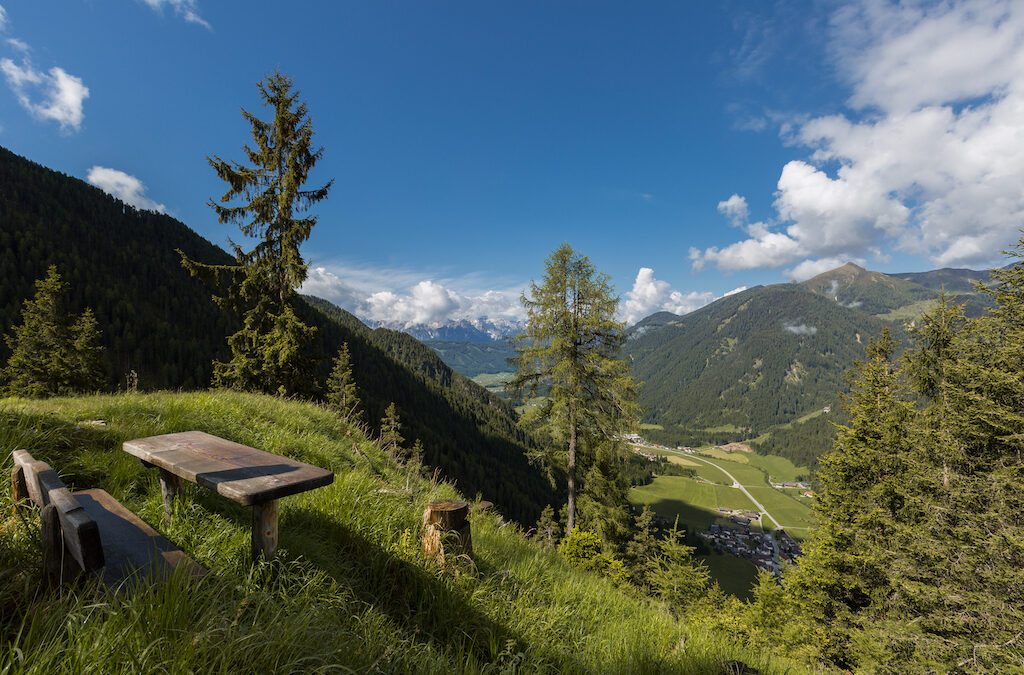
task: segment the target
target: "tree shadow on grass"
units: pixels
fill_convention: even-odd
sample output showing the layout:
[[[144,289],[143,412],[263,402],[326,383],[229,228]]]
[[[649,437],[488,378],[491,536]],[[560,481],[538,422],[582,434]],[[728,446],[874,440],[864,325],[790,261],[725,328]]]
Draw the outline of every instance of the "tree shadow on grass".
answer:
[[[470,655],[480,665],[496,662],[508,645],[514,645],[513,651],[526,651],[529,646],[519,634],[481,612],[427,567],[407,560],[383,548],[344,524],[314,510],[289,511],[287,527],[280,532],[281,545],[292,555],[300,555],[310,560],[338,583],[348,588],[361,600],[387,616],[411,640],[429,645],[438,652],[449,655]],[[551,672],[564,671],[545,653],[544,660],[551,662]],[[569,664],[569,669],[579,672],[583,669],[576,663]],[[418,553],[419,542],[415,539],[411,543]],[[449,570],[441,574],[456,574]],[[467,665],[452,663],[453,667]]]

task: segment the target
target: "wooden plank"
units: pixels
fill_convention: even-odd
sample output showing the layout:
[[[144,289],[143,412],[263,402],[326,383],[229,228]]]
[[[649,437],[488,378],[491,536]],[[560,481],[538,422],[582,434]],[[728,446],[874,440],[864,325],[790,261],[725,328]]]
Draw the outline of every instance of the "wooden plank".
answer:
[[[252,558],[254,562],[261,557],[266,560],[272,560],[276,553],[278,542],[278,504],[277,499],[262,503],[254,504],[252,508]]]
[[[59,517],[56,507],[51,505],[43,508],[40,516],[41,524],[41,541],[44,575],[45,581],[52,586],[60,585],[62,574],[62,538]]]
[[[33,466],[38,487],[41,494],[42,505],[45,506],[51,503],[51,492],[67,488],[55,471],[43,462],[36,462]]]
[[[265,502],[330,484],[333,480],[333,473],[325,469],[252,448],[199,431],[191,431],[126,441],[123,446],[124,450],[144,461],[203,486],[244,505],[250,505]]]
[[[40,508],[44,507],[47,503],[46,498],[45,491],[40,484],[40,474],[52,472],[52,468],[44,462],[38,461],[34,461],[24,466],[27,487],[30,499]]]
[[[50,505],[56,508],[62,530],[65,549],[82,571],[91,572],[101,569],[104,565],[104,557],[98,525],[66,488],[61,488],[49,490]]]
[[[129,578],[142,578],[149,574],[158,579],[166,579],[176,568],[181,568],[192,577],[206,575],[206,570],[103,490],[93,489],[74,493],[73,497],[97,524],[101,533],[102,547],[106,563],[102,575],[105,584],[116,585]]]

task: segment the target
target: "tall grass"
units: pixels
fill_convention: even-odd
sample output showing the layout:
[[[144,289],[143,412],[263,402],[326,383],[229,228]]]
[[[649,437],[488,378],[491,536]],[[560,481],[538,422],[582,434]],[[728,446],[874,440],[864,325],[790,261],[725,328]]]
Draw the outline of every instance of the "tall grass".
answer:
[[[598,575],[569,568],[559,556],[540,550],[493,510],[472,515],[475,565],[461,564],[443,571],[421,557],[416,539],[421,513],[430,500],[460,496],[449,483],[436,484],[391,463],[372,442],[322,406],[267,397],[219,391],[98,396],[40,401],[0,400],[0,463],[9,470],[11,450],[21,447],[51,464],[73,489],[103,487],[211,571],[199,582],[175,576],[169,583],[112,590],[86,586],[45,591],[41,583],[37,514],[30,508],[12,509],[9,487],[0,490],[0,673],[385,672],[434,673],[721,673],[723,661],[740,660],[766,673],[794,671],[780,660],[747,650],[719,634],[681,624],[665,608]],[[170,525],[165,527],[156,475],[119,449],[125,439],[197,429],[334,470],[334,484],[280,501],[280,555],[270,564],[249,561],[249,511],[193,484],[177,502]]]

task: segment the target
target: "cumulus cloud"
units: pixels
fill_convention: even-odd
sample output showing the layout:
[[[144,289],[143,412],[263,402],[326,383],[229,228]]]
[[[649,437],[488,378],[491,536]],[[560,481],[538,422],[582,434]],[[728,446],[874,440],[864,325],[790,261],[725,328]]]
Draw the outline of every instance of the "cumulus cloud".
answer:
[[[888,248],[927,256],[939,266],[982,264],[998,258],[1000,251],[1017,239],[1024,216],[1024,72],[1024,4],[1010,0],[980,0],[970,3],[893,3],[865,0],[840,8],[832,17],[829,42],[837,69],[849,83],[851,114],[795,119],[783,132],[788,141],[809,151],[807,158],[790,160],[782,169],[773,206],[777,217],[768,225],[748,228],[749,238],[724,247],[690,251],[695,270],[710,262],[725,270],[795,265],[784,273],[794,279],[823,259],[884,258]]]
[[[32,114],[40,119],[57,121],[63,131],[71,129],[78,131],[84,117],[83,102],[89,95],[89,90],[78,77],[69,74],[60,67],[53,67],[46,73],[36,70],[27,58],[23,59],[21,65],[16,64],[9,58],[0,59],[0,68],[9,86],[21,105]]]
[[[118,170],[99,166],[94,166],[88,170],[87,181],[107,193],[136,208],[165,213],[167,207],[152,200],[145,196],[146,188],[138,178]]]
[[[717,206],[718,211],[724,215],[734,227],[739,227],[746,223],[749,213],[748,205],[745,198],[739,195],[734,193],[728,200],[720,201]]]
[[[485,319],[514,323],[521,321],[525,316],[519,301],[520,289],[494,290],[458,290],[470,279],[440,281],[423,279],[420,272],[405,270],[387,270],[374,268],[333,265],[311,267],[306,281],[301,288],[301,292],[325,298],[365,320],[407,327],[415,325],[437,325],[448,321]]]
[[[169,7],[173,10],[175,14],[181,17],[187,22],[195,23],[212,30],[210,24],[201,17],[198,12],[198,4],[197,0],[142,0],[146,4],[153,9],[161,12],[165,6]]]
[[[807,336],[815,335],[818,331],[817,327],[807,325],[802,323],[798,325],[792,324],[784,324],[783,326],[784,330],[796,335]]]
[[[626,293],[619,310],[620,319],[632,324],[649,315],[659,311],[667,311],[676,314],[686,314],[702,307],[717,299],[746,290],[747,286],[742,286],[717,297],[713,293],[693,291],[686,293],[673,289],[668,282],[656,279],[652,268],[641,267],[631,290]]]

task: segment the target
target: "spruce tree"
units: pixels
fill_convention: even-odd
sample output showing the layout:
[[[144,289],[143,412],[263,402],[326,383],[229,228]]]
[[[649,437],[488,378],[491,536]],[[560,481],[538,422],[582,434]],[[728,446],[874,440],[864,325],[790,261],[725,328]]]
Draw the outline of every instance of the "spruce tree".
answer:
[[[36,296],[24,302],[21,325],[12,327],[12,334],[5,336],[5,340],[12,352],[1,376],[7,383],[4,391],[12,395],[35,397],[63,395],[100,389],[103,381],[99,332],[96,321],[90,309],[86,309],[76,320],[64,310],[67,285],[62,281],[55,265],[48,269],[46,277],[36,282]]]
[[[912,446],[909,427],[913,410],[896,354],[898,346],[887,328],[879,338],[868,340],[866,361],[856,363],[846,404],[851,420],[848,426],[840,428],[833,451],[821,458],[818,471],[819,490],[814,504],[819,525],[788,585],[809,623],[806,640],[819,646],[824,657],[843,668],[853,666],[852,639],[861,625],[861,611],[890,591],[888,571],[893,561],[893,545],[902,522],[910,517],[906,479]]]
[[[360,402],[358,397],[356,383],[353,375],[350,355],[347,343],[343,343],[334,362],[332,371],[327,381],[327,401],[347,419],[354,422],[361,422],[362,412],[359,408]]]
[[[645,504],[640,514],[636,517],[633,537],[626,547],[626,558],[630,565],[631,574],[634,581],[641,588],[649,588],[649,575],[655,567],[660,548],[656,534],[656,527],[654,523],[654,514],[649,505]]]
[[[635,386],[624,361],[618,358],[624,339],[624,324],[615,320],[618,299],[614,296],[607,275],[598,273],[587,257],[578,255],[567,242],[554,251],[545,262],[545,274],[542,284],[531,282],[528,295],[525,291],[520,299],[527,313],[527,331],[516,338],[517,355],[512,361],[518,369],[506,387],[518,395],[528,394],[533,398],[547,388],[545,402],[529,409],[522,419],[524,426],[540,431],[549,441],[544,449],[533,454],[553,477],[553,470],[565,471],[568,491],[566,531],[576,528],[580,471],[591,464],[598,445],[631,428],[636,419]]]
[[[560,528],[555,516],[554,510],[550,504],[543,509],[540,517],[535,527],[536,529],[534,536],[535,541],[539,541],[544,549],[553,551],[558,544],[560,537]]]
[[[659,553],[647,576],[653,593],[667,603],[678,613],[683,610],[706,593],[710,576],[708,569],[703,563],[693,559],[694,548],[683,544],[683,532],[678,530],[678,517],[675,524],[658,543]]]
[[[381,421],[381,431],[379,441],[380,447],[390,456],[397,461],[402,462],[404,459],[404,452],[402,448],[402,444],[405,440],[400,432],[401,428],[400,420],[396,405],[392,401],[385,410],[385,414]]]
[[[242,317],[242,328],[228,339],[233,358],[227,363],[215,362],[214,377],[217,385],[284,395],[311,391],[315,362],[310,352],[316,329],[303,323],[296,313],[297,289],[307,277],[307,266],[298,248],[308,237],[318,218],[306,210],[326,197],[333,181],[314,189],[302,189],[324,149],[312,147],[313,129],[305,103],[299,100],[291,78],[275,71],[257,85],[262,101],[274,111],[273,119],[265,122],[243,108],[242,115],[250,125],[255,146],[244,145],[247,164],[211,156],[207,161],[229,188],[218,202],[209,201],[221,223],[236,223],[244,236],[259,240],[249,252],[233,243],[236,265],[221,266],[207,265],[191,260],[180,252],[184,266],[193,274],[208,282],[229,287],[225,295],[214,298],[218,305]]]

